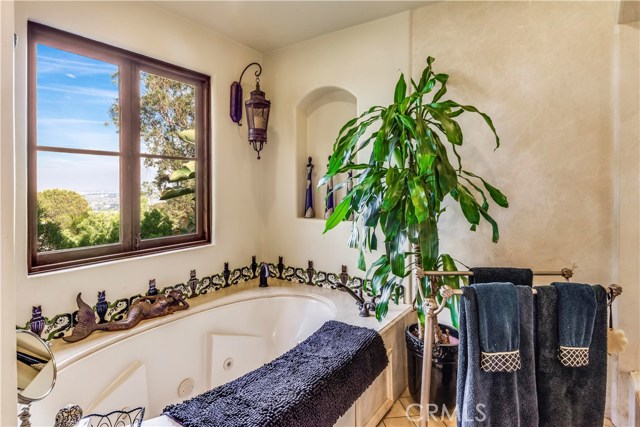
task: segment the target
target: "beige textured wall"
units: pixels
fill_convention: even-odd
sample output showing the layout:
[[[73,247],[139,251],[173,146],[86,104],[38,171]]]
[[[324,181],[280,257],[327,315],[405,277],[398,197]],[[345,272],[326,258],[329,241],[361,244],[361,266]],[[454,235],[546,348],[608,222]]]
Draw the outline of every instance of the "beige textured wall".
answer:
[[[308,151],[298,140],[297,108],[301,105],[311,105],[314,101],[307,96],[325,93],[322,88],[341,89],[355,96],[358,115],[373,105],[387,104],[392,101],[394,86],[401,72],[409,74],[410,58],[410,12],[400,14],[346,29],[265,54],[264,59],[264,87],[274,106],[270,118],[269,141],[264,152],[264,172],[262,183],[264,201],[262,215],[264,232],[262,241],[264,258],[272,263],[281,254],[288,265],[306,266],[307,260],[314,260],[316,269],[338,273],[342,264],[348,265],[350,274],[362,274],[357,268],[357,251],[347,247],[350,226],[345,222],[323,236],[324,220],[299,218],[302,208],[300,194],[306,170],[299,165],[306,162]],[[325,146],[324,160],[314,159],[318,179],[326,170],[326,158],[330,153],[331,142]],[[323,210],[324,189],[315,193],[315,209]]]
[[[624,293],[616,305],[617,327],[624,330],[629,340],[629,347],[619,355],[617,360],[620,373],[618,377],[620,393],[614,399],[617,419],[613,420],[616,425],[630,425],[626,418],[628,411],[628,372],[640,369],[640,312],[638,308],[640,300],[640,22],[636,22],[617,26],[615,38],[614,87],[615,161],[614,178],[616,182],[614,195],[616,199],[618,228],[617,244],[615,250],[618,273],[618,281],[623,287]]]
[[[640,24],[637,22],[633,24],[619,26],[618,42],[619,46],[617,94],[618,98],[617,133],[619,156],[619,188],[618,195],[620,203],[620,237],[619,280],[624,286],[624,298],[620,299],[618,319],[622,328],[628,330],[633,340],[628,352],[621,358],[623,370],[640,370],[640,345],[638,337],[640,325],[640,312],[637,308],[640,300],[640,231],[639,227],[640,211],[640,149],[639,144],[640,138],[639,103],[640,91],[639,76],[640,64]]]
[[[450,74],[450,98],[463,103],[472,104],[491,115],[502,139],[502,147],[494,153],[491,135],[478,117],[462,121],[466,137],[462,153],[467,168],[486,178],[504,191],[509,198],[510,208],[493,210],[501,229],[501,239],[497,245],[491,244],[490,229],[486,223],[475,233],[469,232],[458,206],[447,212],[442,222],[442,248],[470,265],[500,265],[525,266],[545,270],[574,267],[576,281],[608,284],[612,279],[612,146],[611,79],[614,3],[560,2],[441,2],[415,10],[412,21],[412,67],[414,77],[418,76],[428,55],[436,57],[435,70]]]

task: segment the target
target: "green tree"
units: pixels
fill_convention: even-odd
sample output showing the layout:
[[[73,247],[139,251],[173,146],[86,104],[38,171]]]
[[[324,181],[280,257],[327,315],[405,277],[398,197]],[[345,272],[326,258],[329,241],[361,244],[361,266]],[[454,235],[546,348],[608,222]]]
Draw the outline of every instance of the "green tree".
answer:
[[[98,212],[92,211],[87,201],[77,192],[61,189],[50,189],[38,193],[38,248],[40,252],[115,243],[120,240],[120,218],[118,212]]]
[[[75,247],[82,247],[109,244],[118,242],[120,239],[120,220],[118,212],[97,212],[91,211],[86,218],[79,223],[76,228],[76,234],[71,238],[74,242]]]
[[[68,248],[72,247],[72,242],[69,242],[63,233],[61,225],[49,219],[44,218],[42,209],[38,206],[38,220],[37,224],[38,242],[38,251],[43,252]]]
[[[39,222],[56,223],[60,226],[61,230],[74,230],[79,223],[87,217],[91,209],[86,199],[76,192],[62,189],[51,189],[42,191],[37,194],[38,214]]]
[[[150,238],[164,237],[167,236],[172,235],[174,228],[174,224],[170,217],[157,208],[155,208],[148,211],[144,212],[142,221],[141,222],[141,238],[145,239]]]
[[[196,152],[195,135],[195,87],[186,83],[143,72],[141,76],[140,115],[140,126],[141,152],[150,154],[168,156],[195,157]],[[154,204],[149,208],[158,210],[168,217],[174,228],[169,233],[147,230],[147,236],[165,236],[193,231],[195,227],[195,200],[190,194],[194,194],[195,182],[194,175],[187,179],[172,180],[176,172],[193,162],[164,158],[143,158],[143,166],[156,169],[156,174],[149,184],[142,183],[143,196],[151,200],[160,199],[161,203]],[[119,128],[119,108],[116,101],[110,109],[111,124]],[[143,207],[141,225],[145,218],[144,202],[141,201]],[[163,226],[166,232],[166,222],[161,222]],[[141,237],[145,239],[145,234],[141,232]],[[152,215],[157,218],[157,212]]]

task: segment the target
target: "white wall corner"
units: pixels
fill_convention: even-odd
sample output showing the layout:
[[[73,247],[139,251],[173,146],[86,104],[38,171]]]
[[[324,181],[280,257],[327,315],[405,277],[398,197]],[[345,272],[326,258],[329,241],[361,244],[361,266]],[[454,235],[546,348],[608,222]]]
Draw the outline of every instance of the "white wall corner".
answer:
[[[17,406],[15,355],[15,292],[14,269],[14,215],[13,210],[14,188],[14,157],[13,153],[14,139],[14,1],[0,1],[0,84],[2,96],[0,98],[0,425],[5,426],[17,425]]]

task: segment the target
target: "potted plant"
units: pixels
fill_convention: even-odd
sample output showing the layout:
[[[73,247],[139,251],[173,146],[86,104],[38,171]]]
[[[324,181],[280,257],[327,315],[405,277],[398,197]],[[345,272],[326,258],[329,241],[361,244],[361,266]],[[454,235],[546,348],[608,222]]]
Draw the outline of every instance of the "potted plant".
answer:
[[[463,132],[456,118],[466,113],[479,114],[494,135],[497,149],[500,141],[490,117],[472,106],[445,99],[448,75],[432,71],[433,58],[429,57],[418,83],[411,79],[411,90],[408,95],[406,79],[401,75],[395,87],[394,102],[387,107],[375,106],[345,124],[334,144],[327,173],[319,182],[319,188],[338,174],[353,172],[353,188],[337,206],[326,222],[325,233],[347,218],[353,217],[348,245],[359,250],[358,268],[366,272],[365,290],[379,297],[376,307],[376,317],[380,320],[386,316],[391,298],[397,303],[403,290],[402,282],[412,271],[457,270],[456,263],[449,254],[439,253],[438,219],[447,209],[443,204],[448,195],[459,207],[474,232],[483,220],[492,227],[492,241],[497,242],[499,238],[498,225],[489,213],[491,201],[502,208],[508,207],[508,201],[502,192],[481,177],[463,168],[458,148],[464,143]],[[467,279],[449,276],[438,278],[423,277],[414,281],[418,323],[408,328],[409,365],[417,363],[411,360],[412,354],[421,354],[422,345],[425,316],[422,301],[432,295],[439,299],[438,289],[445,284],[456,289]],[[445,346],[457,348],[450,336],[457,336],[459,299],[452,297],[447,303],[454,329],[439,324],[434,335],[434,356],[441,357]],[[434,371],[431,400],[437,402],[455,398],[455,380],[448,382],[453,384],[453,394],[445,386],[438,393],[438,383],[443,383],[442,372]],[[364,253],[377,250],[380,245],[383,254],[367,268]],[[418,384],[414,398],[419,399],[420,361],[412,389]],[[369,146],[368,161],[359,161],[358,157]],[[334,191],[344,186],[344,182],[334,186]],[[451,349],[446,354],[457,353]]]

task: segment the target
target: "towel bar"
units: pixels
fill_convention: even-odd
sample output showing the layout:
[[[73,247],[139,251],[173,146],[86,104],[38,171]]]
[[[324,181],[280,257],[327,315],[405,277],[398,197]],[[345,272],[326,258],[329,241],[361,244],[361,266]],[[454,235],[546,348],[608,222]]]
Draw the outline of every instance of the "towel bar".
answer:
[[[428,276],[434,277],[449,276],[464,276],[469,277],[475,274],[471,271],[425,271],[417,268],[417,274],[420,278]],[[573,270],[569,268],[563,268],[558,271],[534,271],[533,274],[537,276],[561,276],[568,280],[573,276]]]
[[[429,415],[428,413],[429,397],[431,374],[431,356],[433,349],[433,339],[435,323],[438,315],[445,307],[448,299],[456,295],[463,295],[462,289],[453,289],[446,285],[441,287],[440,292],[442,300],[439,305],[433,297],[423,299],[423,309],[426,314],[425,335],[425,342],[423,356],[422,377],[419,427],[427,427]],[[426,271],[418,270],[419,277],[432,276],[430,277],[447,276],[472,276],[473,272],[463,271],[448,272],[444,271]],[[607,306],[611,305],[617,296],[621,295],[622,291],[622,287],[616,284],[610,284],[606,289],[609,301]],[[534,272],[534,275],[556,275],[565,277],[567,280],[573,275],[570,269],[564,269],[559,272],[551,272],[547,271],[539,272]],[[569,278],[564,275],[565,270],[568,270]],[[537,294],[536,290],[532,288],[532,293]],[[426,337],[431,337],[431,339],[426,339]]]

